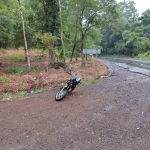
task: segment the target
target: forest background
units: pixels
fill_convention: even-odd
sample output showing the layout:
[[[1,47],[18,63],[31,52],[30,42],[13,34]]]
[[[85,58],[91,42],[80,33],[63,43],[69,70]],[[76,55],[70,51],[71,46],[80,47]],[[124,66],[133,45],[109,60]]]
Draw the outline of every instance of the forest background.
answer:
[[[71,62],[73,56],[83,56],[83,48],[90,49],[102,49],[102,54],[109,55],[114,55],[114,54],[127,56],[132,57],[139,56],[148,56],[150,48],[150,9],[145,10],[140,17],[135,8],[135,2],[129,0],[118,3],[114,0],[61,0],[59,4],[59,0],[31,0],[20,0],[22,6],[22,10],[24,19],[27,43],[28,49],[32,48],[39,49],[54,49],[55,54],[60,58],[67,59],[64,57],[69,57]],[[22,26],[22,21],[20,15],[20,10],[19,5],[17,0],[2,0],[0,4],[0,47],[5,49],[9,47],[18,48],[21,46],[24,46],[24,40]],[[54,48],[50,48],[48,44],[53,37],[54,40],[52,46]],[[63,43],[64,42],[65,49],[64,50]],[[61,11],[61,19],[60,16],[60,9]],[[84,60],[82,62],[84,65]]]

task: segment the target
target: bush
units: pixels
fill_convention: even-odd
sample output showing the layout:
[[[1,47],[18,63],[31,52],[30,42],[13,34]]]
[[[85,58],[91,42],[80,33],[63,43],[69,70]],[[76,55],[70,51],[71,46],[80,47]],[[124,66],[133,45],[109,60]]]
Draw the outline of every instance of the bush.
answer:
[[[16,67],[15,64],[12,68],[10,67],[6,68],[6,73],[9,74],[23,74],[36,72],[40,72],[43,70],[39,69],[31,69],[29,70],[22,67]]]
[[[6,68],[6,73],[11,74],[20,74],[27,73],[27,70],[24,68],[19,67],[15,67],[15,64],[12,68],[10,67]]]

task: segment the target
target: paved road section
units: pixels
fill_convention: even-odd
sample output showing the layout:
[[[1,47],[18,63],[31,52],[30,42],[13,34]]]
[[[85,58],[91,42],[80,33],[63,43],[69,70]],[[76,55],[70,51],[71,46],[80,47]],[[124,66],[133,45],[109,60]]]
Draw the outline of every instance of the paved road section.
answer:
[[[128,68],[130,71],[135,72],[141,73],[146,75],[150,76],[150,59],[143,59],[127,58],[121,58],[105,57],[99,57],[98,59],[106,63],[107,61],[112,62],[119,66],[126,68]]]

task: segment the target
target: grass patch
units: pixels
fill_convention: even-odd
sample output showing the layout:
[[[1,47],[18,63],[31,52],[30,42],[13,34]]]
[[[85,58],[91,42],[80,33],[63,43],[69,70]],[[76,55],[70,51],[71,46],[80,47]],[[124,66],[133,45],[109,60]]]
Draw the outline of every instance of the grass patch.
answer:
[[[114,57],[127,58],[131,58],[131,57],[124,55],[119,55],[115,54],[113,55],[101,55],[98,57]]]
[[[27,70],[26,69],[21,67],[16,67],[15,64],[12,68],[10,67],[6,68],[6,73],[9,74],[20,74],[27,73]]]
[[[1,48],[1,52],[4,54],[6,54],[6,50],[2,49]]]
[[[49,87],[45,87],[43,88],[37,89],[33,92],[36,93],[41,93],[49,89],[47,88]]]
[[[41,49],[35,49],[35,53],[38,54],[42,53],[41,52]],[[43,52],[44,54],[50,52],[47,50],[43,50]]]
[[[15,96],[11,97],[14,99],[18,98],[21,99],[26,98],[23,96],[25,96],[27,92],[25,91],[19,91],[21,92],[17,92]]]
[[[145,53],[143,54],[138,54],[138,56],[133,57],[135,58],[139,58],[150,59],[150,54],[149,53]]]
[[[5,75],[1,76],[0,77],[0,84],[1,82],[4,86],[6,84],[10,81],[10,77],[6,77]]]
[[[4,101],[7,100],[11,100],[12,101],[14,99],[18,99],[16,98],[21,99],[26,99],[30,97],[26,97],[27,92],[25,91],[18,91],[20,92],[16,92],[15,94],[6,93],[2,93],[2,98]],[[44,87],[44,88],[37,89],[33,92],[31,93],[40,93],[45,91],[48,90],[48,87]]]
[[[15,66],[6,68],[6,73],[9,74],[24,74],[28,73],[41,72],[41,69],[31,69],[29,70],[22,67],[17,67],[14,65]]]
[[[29,97],[25,97],[25,96],[27,92],[25,91],[19,91],[21,92],[16,92],[15,95],[13,95],[10,93],[2,93],[2,96],[3,100],[11,100],[12,101],[14,99],[18,99],[16,98],[23,99],[27,98]]]
[[[11,99],[12,95],[11,97],[11,94],[7,93],[3,93],[2,96],[4,99]]]
[[[8,56],[8,60],[11,62],[20,62],[24,60],[25,56],[22,54],[18,55],[14,54],[15,55],[10,55]]]
[[[106,76],[108,74],[105,72],[104,71],[103,76]]]
[[[84,85],[95,84],[99,82],[99,80],[94,79],[92,80],[86,81],[82,81],[83,86]]]

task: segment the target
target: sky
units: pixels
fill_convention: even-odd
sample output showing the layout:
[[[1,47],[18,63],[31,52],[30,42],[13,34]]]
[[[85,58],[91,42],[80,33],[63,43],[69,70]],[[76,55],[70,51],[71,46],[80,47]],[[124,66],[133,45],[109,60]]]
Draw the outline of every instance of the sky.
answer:
[[[135,8],[138,9],[139,16],[141,16],[141,14],[149,8],[150,10],[150,0],[131,0],[129,1],[134,1],[136,3]],[[125,0],[123,0],[117,0],[117,2],[121,2]]]

